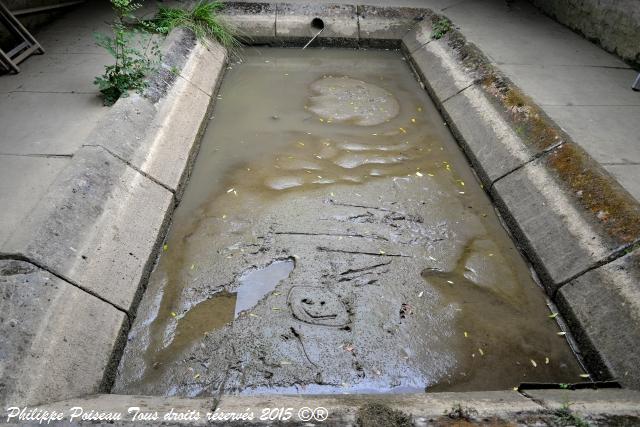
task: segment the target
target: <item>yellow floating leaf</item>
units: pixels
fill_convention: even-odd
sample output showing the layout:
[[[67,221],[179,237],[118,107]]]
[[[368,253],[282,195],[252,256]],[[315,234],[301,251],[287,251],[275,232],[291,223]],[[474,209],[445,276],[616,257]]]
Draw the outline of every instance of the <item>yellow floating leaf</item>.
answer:
[[[168,251],[168,246],[169,245],[165,244],[163,246],[163,251],[166,251],[164,252]]]
[[[417,111],[420,112],[422,111],[422,107],[417,107]]]
[[[250,318],[251,317],[255,317],[258,318],[261,317],[253,313],[249,313]]]
[[[414,123],[416,123],[416,119],[415,118],[411,118],[411,122]]]
[[[545,364],[549,364],[550,360],[548,357],[545,357]]]
[[[537,367],[537,363],[532,359],[530,359],[530,361],[533,367],[535,368]]]
[[[468,338],[469,335],[467,331],[464,331],[464,337],[467,338]]]
[[[479,348],[478,350],[481,356],[484,356],[484,351],[481,349],[483,348]]]
[[[402,133],[406,133],[406,130],[404,128],[400,127],[399,129]]]
[[[580,374],[580,377],[583,378],[590,378],[590,375],[588,374]]]
[[[194,379],[198,379],[200,376],[200,374],[196,374],[194,377]]]
[[[566,332],[562,331],[563,332],[559,332],[556,334],[562,336],[566,335]]]
[[[195,266],[195,264],[192,264],[190,268],[192,270],[194,270]]]
[[[416,176],[421,177],[424,175],[420,172],[416,172]]]
[[[227,193],[230,193],[234,191],[234,188],[229,188],[227,191]]]
[[[278,307],[272,307],[272,310],[275,311],[281,311],[282,309]]]
[[[557,317],[558,315],[557,311],[556,313],[554,313],[548,316],[549,318],[553,319]]]
[[[176,313],[172,311],[170,314],[171,314],[171,316],[175,318],[176,316],[177,318],[177,314]]]

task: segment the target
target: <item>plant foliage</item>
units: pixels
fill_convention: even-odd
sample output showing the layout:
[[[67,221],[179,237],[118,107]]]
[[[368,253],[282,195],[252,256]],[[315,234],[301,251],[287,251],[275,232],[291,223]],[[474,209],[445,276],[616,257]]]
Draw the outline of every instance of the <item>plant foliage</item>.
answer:
[[[102,75],[95,78],[94,82],[102,93],[105,105],[112,105],[121,97],[127,96],[129,90],[142,91],[146,86],[146,75],[156,67],[159,60],[159,49],[156,43],[149,46],[149,36],[126,23],[136,20],[134,12],[142,6],[133,0],[110,0],[116,17],[112,25],[113,35],[112,37],[99,33],[94,34],[97,44],[113,56],[115,63],[105,67],[105,71]]]
[[[448,32],[452,29],[451,21],[445,18],[441,18],[433,26],[431,36],[433,39],[437,40],[441,38]]]
[[[233,34],[229,27],[219,20],[218,11],[223,7],[223,3],[216,1],[198,1],[191,10],[187,10],[175,8],[160,7],[157,15],[154,19],[140,22],[146,30],[163,34],[167,34],[172,30],[179,27],[186,28],[192,31],[199,40],[213,40],[217,41],[225,47],[234,49],[239,47],[240,43]]]

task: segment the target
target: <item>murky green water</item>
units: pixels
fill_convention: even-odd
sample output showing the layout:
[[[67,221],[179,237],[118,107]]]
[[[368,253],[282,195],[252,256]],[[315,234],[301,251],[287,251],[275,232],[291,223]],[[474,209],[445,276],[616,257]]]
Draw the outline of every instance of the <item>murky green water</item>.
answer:
[[[120,367],[115,389],[125,393],[200,395],[219,393],[308,392],[383,392],[506,389],[524,382],[574,382],[581,372],[546,305],[545,298],[494,213],[493,208],[435,108],[396,51],[248,49],[241,64],[233,64],[225,78],[188,187],[176,214],[163,252],[145,294]]]

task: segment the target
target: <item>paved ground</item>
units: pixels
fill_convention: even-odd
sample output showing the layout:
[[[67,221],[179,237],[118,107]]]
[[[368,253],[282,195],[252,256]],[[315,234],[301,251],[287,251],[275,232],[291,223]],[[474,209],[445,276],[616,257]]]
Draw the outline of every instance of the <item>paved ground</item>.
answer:
[[[106,51],[95,44],[93,33],[98,32],[110,33],[108,23],[113,17],[108,1],[102,0],[91,2],[66,14],[60,19],[38,31],[35,35],[46,51],[45,55],[33,56],[21,64],[20,74],[0,74],[0,204],[3,208],[0,214],[0,245],[4,242],[10,233],[34,207],[57,175],[68,163],[95,125],[109,110],[98,96],[93,80],[113,60]]]

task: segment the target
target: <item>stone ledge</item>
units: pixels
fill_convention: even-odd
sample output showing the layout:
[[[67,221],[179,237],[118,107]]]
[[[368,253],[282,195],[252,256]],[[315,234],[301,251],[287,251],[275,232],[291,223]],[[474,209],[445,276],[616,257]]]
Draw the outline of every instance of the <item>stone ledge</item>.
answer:
[[[27,262],[15,260],[0,260],[0,330],[0,341],[2,369],[2,384],[0,388],[0,405],[4,408],[11,406],[37,405],[53,398],[62,399],[107,391],[110,383],[110,377],[115,367],[111,360],[114,344],[120,340],[123,346],[128,321],[124,313],[53,275]]]
[[[415,426],[448,425],[559,425],[558,411],[569,405],[569,412],[604,426],[612,415],[623,425],[633,425],[639,414],[640,393],[616,389],[586,390],[529,390],[523,394],[513,391],[468,392],[383,395],[287,395],[223,396],[218,400],[211,398],[195,398],[113,395],[97,395],[53,403],[40,409],[62,411],[68,415],[70,407],[79,406],[109,413],[123,413],[124,419],[115,425],[131,425],[131,415],[127,416],[128,407],[137,406],[144,412],[158,412],[159,424],[168,412],[199,413],[200,419],[188,421],[174,421],[170,425],[207,425],[223,422],[224,418],[207,422],[206,415],[214,413],[219,415],[253,413],[253,419],[239,420],[227,419],[224,425],[303,425],[297,414],[302,407],[313,408],[321,407],[327,410],[328,418],[321,422],[310,421],[307,425],[353,426],[358,425],[388,425],[385,412],[394,411]],[[292,408],[291,419],[276,422],[259,419],[265,408]],[[375,405],[375,411],[367,411],[368,405]]]
[[[615,261],[593,270],[571,281],[560,289],[557,296],[557,303],[574,333],[574,337],[578,343],[585,359],[592,369],[593,375],[598,379],[605,380],[613,379],[630,388],[640,389],[640,375],[637,370],[640,365],[640,354],[636,351],[640,340],[640,250],[636,250]]]
[[[191,33],[184,30],[176,30],[170,34],[161,49],[168,54],[163,57],[164,62],[144,96],[133,94],[129,97],[120,99],[112,108],[107,117],[101,121],[88,138],[88,144],[101,146],[125,162],[176,194],[179,200],[183,184],[197,152],[199,139],[208,121],[209,112],[213,105],[211,95],[216,92],[222,79],[227,61],[226,50],[217,43],[196,43]]]
[[[76,154],[71,162],[59,175],[32,212],[13,233],[0,250],[6,254],[20,256],[46,268],[59,276],[125,311],[129,311],[138,298],[141,283],[151,269],[160,237],[165,227],[170,209],[173,205],[173,194],[142,175],[99,147],[83,147]]]

